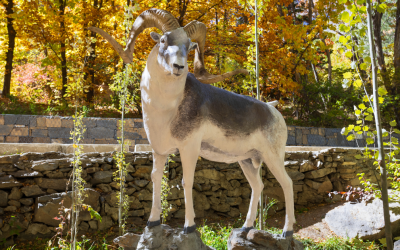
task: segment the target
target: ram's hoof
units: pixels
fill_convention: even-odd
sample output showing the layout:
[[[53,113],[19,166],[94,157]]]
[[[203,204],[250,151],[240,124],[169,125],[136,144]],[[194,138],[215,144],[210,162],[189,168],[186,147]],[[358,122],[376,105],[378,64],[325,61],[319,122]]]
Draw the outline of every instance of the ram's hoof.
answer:
[[[148,221],[147,223],[147,227],[152,228],[150,227],[154,227],[160,225],[161,225],[161,220],[157,220],[159,221],[155,221],[151,222],[153,221]]]
[[[242,226],[241,231],[248,233],[251,229],[254,229],[254,227],[243,227]]]
[[[186,227],[184,227],[184,234],[189,234],[195,231],[196,229],[196,224],[192,225],[194,226]]]
[[[285,231],[287,232],[283,232],[282,235],[283,238],[293,237],[293,231]]]

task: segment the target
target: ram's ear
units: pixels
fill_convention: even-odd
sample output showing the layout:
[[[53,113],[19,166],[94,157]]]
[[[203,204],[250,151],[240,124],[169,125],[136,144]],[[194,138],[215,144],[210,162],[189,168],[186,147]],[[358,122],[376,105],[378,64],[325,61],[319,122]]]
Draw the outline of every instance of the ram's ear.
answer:
[[[159,42],[162,35],[159,34],[155,32],[151,32],[150,35],[153,40],[158,43]]]
[[[198,47],[198,44],[197,43],[191,42],[189,47],[189,51],[194,50]]]

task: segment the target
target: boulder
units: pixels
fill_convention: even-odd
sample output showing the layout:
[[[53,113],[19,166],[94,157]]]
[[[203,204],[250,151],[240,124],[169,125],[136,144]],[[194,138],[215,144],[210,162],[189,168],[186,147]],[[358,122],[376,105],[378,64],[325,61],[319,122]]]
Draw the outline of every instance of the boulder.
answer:
[[[333,186],[330,180],[326,180],[328,181],[325,181],[320,185],[318,189],[318,193],[322,194],[326,194],[330,192],[331,190],[332,192]]]
[[[25,170],[20,170],[15,172],[9,173],[13,176],[17,178],[28,178],[37,177],[41,177],[44,175],[37,171]]]
[[[21,192],[27,197],[34,197],[42,195],[46,194],[45,193],[38,185],[33,185],[31,186],[26,186],[22,188],[21,187]]]
[[[245,179],[245,177],[241,169],[231,169],[226,172],[225,173],[226,178],[228,181],[233,180],[238,180]]]
[[[19,153],[18,155],[17,153],[16,155],[0,156],[0,164],[9,164],[16,163],[20,157]]]
[[[203,177],[207,179],[218,181],[226,176],[222,173],[214,169],[203,169],[195,172],[195,177]]]
[[[88,222],[89,225],[91,229],[96,230],[97,230],[98,226],[98,221],[92,220]]]
[[[370,203],[359,203],[353,204],[349,202],[330,211],[326,215],[325,220],[332,231],[337,235],[344,238],[353,238],[357,237],[364,240],[377,240],[385,237],[383,210],[383,202],[379,199],[375,199]],[[400,203],[394,202],[389,202],[389,209],[391,225],[393,236],[400,236]]]
[[[58,193],[42,196],[37,198],[35,205],[34,222],[40,222],[50,226],[54,226],[54,227],[59,225],[59,221],[54,219],[54,218],[59,216],[58,213],[61,206],[60,202],[63,201],[63,207],[70,207],[72,202],[71,196],[72,192],[64,193]],[[99,193],[92,189],[84,189],[88,195],[84,200],[83,203],[89,205],[94,209],[97,209],[99,206]],[[85,217],[85,213],[90,213],[87,211],[82,211],[79,216]]]
[[[318,190],[318,189],[321,185],[321,183],[317,182],[307,179],[304,181],[306,185],[316,190]]]
[[[396,240],[398,241],[394,242],[394,246],[393,250],[400,250],[400,240]]]
[[[35,235],[39,233],[40,234],[47,234],[51,232],[49,228],[46,225],[38,223],[31,223],[28,228],[26,232],[27,234],[31,234]]]
[[[331,173],[337,172],[335,168],[324,168],[322,169],[316,170],[308,172],[305,174],[305,178],[310,179],[315,179],[323,177]]]
[[[283,238],[281,235],[271,234],[265,231],[252,229],[247,233],[238,229],[233,229],[229,237],[228,242],[228,250],[300,250],[304,249],[303,244],[299,241],[291,237]]]
[[[14,187],[11,192],[8,198],[12,200],[17,200],[21,199],[23,194],[22,194],[21,190],[17,187]]]
[[[54,170],[58,168],[58,161],[50,160],[46,160],[42,161],[37,161],[32,163],[32,170],[38,171],[40,172],[45,171],[49,171]]]
[[[8,206],[5,208],[4,209],[5,212],[16,212],[17,208],[18,207],[14,206],[10,205],[12,206]]]
[[[157,226],[150,228],[146,227],[142,235],[141,236],[137,246],[137,250],[148,250],[152,249],[165,250],[191,250],[210,250],[214,249],[208,246],[207,246],[202,242],[200,233],[197,231],[185,235],[182,229],[174,229],[167,225],[162,225]]]
[[[18,187],[23,186],[23,184],[15,180],[10,176],[8,177],[0,177],[1,178],[7,178],[7,180],[2,181],[1,179],[0,181],[0,189],[10,189],[14,187]]]
[[[133,165],[139,165],[146,164],[148,160],[148,156],[139,155],[135,155],[134,162],[133,160]]]
[[[292,180],[295,181],[303,180],[305,176],[304,174],[298,171],[288,171],[287,173]]]
[[[101,231],[106,230],[113,226],[114,223],[111,217],[109,216],[104,216],[103,215],[101,223],[99,220],[98,223],[98,230]]]
[[[101,189],[104,193],[108,193],[112,191],[112,189],[110,185],[108,184],[99,184],[98,183],[97,188]]]
[[[113,178],[113,172],[111,171],[99,171],[101,172],[96,172],[93,176],[93,177],[90,182],[91,182],[92,185],[95,185],[103,183],[111,183]]]
[[[212,205],[211,208],[216,211],[224,213],[226,213],[230,211],[230,205],[226,203],[219,203],[221,204]]]
[[[52,179],[42,178],[38,178],[35,180],[39,187],[45,189],[53,189],[59,191],[66,191],[66,186],[69,181],[68,179]],[[71,181],[68,188],[71,189],[72,184]]]
[[[23,216],[19,214],[14,215],[16,216],[11,217],[7,224],[4,225],[2,229],[3,234],[0,234],[0,242],[2,242],[6,240],[8,238],[13,235],[17,235],[24,231],[28,228],[29,222],[26,220],[25,220]]]
[[[138,165],[135,167],[136,169],[135,173],[132,174],[133,177],[135,177],[143,179],[150,180],[151,178],[152,166],[148,165]]]
[[[146,189],[144,189],[138,192],[134,193],[134,195],[139,201],[143,201],[143,200],[147,201],[151,201],[152,199],[152,193],[151,193]]]
[[[15,200],[9,200],[8,203],[10,206],[14,206],[18,208],[22,207],[21,206],[21,203],[19,201]]]
[[[8,193],[2,190],[0,190],[0,207],[4,207],[7,206],[8,202]]]
[[[133,181],[135,185],[142,188],[146,186],[149,182],[150,181],[144,180],[135,180]]]
[[[113,242],[123,249],[124,250],[136,250],[137,246],[141,236],[136,234],[130,233],[126,233],[125,235],[115,238]]]

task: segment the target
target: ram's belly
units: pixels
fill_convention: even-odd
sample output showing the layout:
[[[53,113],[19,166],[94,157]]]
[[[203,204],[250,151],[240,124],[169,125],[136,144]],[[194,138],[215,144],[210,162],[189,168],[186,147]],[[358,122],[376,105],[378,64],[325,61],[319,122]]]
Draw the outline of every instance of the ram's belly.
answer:
[[[200,156],[206,159],[213,161],[220,162],[231,163],[250,158],[259,158],[259,152],[262,146],[262,142],[265,141],[264,137],[261,131],[257,131],[250,135],[246,136],[237,136],[239,137],[226,136],[225,131],[219,127],[211,124],[208,124],[207,128],[201,144]]]

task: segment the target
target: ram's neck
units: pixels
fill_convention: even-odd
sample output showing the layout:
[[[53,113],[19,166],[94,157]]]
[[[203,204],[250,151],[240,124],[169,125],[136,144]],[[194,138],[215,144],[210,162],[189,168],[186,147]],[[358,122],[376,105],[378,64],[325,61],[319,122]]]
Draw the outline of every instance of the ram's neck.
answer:
[[[157,56],[158,50],[156,46],[151,52],[148,58],[145,70],[143,73],[141,83],[142,103],[152,110],[163,111],[172,111],[177,109],[183,97],[187,74],[187,73],[177,77],[166,72],[157,62]]]

